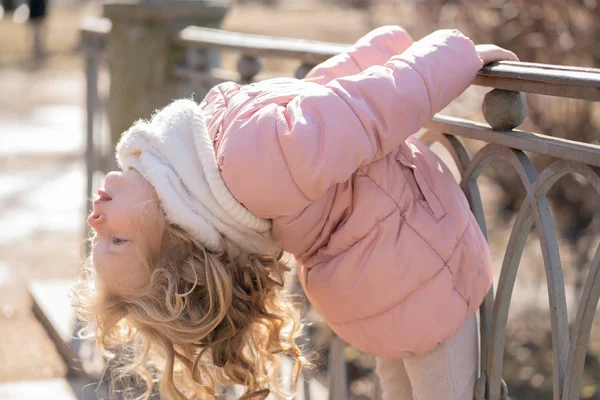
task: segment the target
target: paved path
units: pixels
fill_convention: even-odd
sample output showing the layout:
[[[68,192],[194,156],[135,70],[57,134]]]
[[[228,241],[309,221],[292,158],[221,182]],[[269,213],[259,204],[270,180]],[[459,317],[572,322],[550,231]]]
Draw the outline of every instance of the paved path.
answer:
[[[30,71],[6,69],[0,71],[0,399],[73,399],[72,391],[63,379],[68,371],[46,332],[31,312],[31,303],[25,285],[33,279],[62,278],[73,277],[77,275],[85,205],[83,160],[84,140],[84,122],[80,102],[83,84],[80,74],[51,71]]]

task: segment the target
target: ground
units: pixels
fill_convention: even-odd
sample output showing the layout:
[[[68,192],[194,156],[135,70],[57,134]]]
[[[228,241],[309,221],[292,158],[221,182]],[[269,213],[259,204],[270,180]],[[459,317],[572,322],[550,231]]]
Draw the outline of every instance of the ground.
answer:
[[[84,231],[85,200],[84,185],[84,84],[83,67],[78,49],[78,23],[84,15],[99,15],[100,9],[96,3],[53,3],[56,7],[52,11],[48,29],[49,57],[41,63],[29,60],[27,24],[14,24],[7,14],[0,24],[0,167],[0,360],[10,360],[0,364],[0,382],[65,377],[66,368],[44,330],[30,312],[31,302],[26,290],[27,283],[34,279],[71,278],[78,275]],[[551,391],[551,367],[547,304],[539,245],[533,237],[521,266],[510,315],[505,373],[513,399],[549,398]],[[296,1],[277,11],[277,18],[272,18],[273,9],[252,5],[234,8],[223,23],[226,29],[262,34],[351,43],[368,30],[366,16],[359,11],[335,9],[313,3]],[[502,195],[493,183],[483,178],[481,182],[495,264],[500,265],[512,220],[497,217]],[[594,328],[587,362],[582,399],[600,399],[597,383],[599,380],[600,329]],[[477,115],[482,91],[476,89],[454,106],[451,112],[462,116]],[[346,356],[353,361],[351,373],[360,376],[371,362],[349,348]],[[394,13],[380,13],[378,23],[392,23],[407,19],[398,8]],[[280,60],[266,63],[266,69],[293,71],[297,64]],[[404,26],[417,38],[425,33],[416,23],[405,22]],[[573,250],[562,246],[563,258],[566,266],[574,258]],[[355,394],[369,393],[370,387],[357,381],[353,387]],[[575,314],[576,301],[572,299],[570,310],[571,320]],[[573,282],[573,274],[565,271],[566,281]],[[574,292],[569,284],[569,299]],[[231,63],[233,55],[224,60]]]

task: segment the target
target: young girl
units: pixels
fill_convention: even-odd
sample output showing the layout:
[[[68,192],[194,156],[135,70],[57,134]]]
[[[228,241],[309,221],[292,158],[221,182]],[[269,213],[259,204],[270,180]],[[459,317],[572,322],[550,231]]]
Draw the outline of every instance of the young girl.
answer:
[[[230,82],[214,87],[200,105],[190,100],[178,100],[155,114],[150,121],[138,121],[122,136],[116,154],[123,171],[108,174],[88,222],[95,231],[90,262],[94,269],[76,290],[79,308],[97,323],[97,338],[104,349],[129,343],[137,351],[129,366],[145,375],[151,391],[150,371],[159,373],[160,391],[168,399],[215,398],[217,382],[246,386],[246,398],[279,395],[276,371],[279,354],[287,354],[299,365],[305,362],[295,340],[300,330],[295,304],[282,288],[287,267],[282,254],[293,254],[298,263],[298,277],[310,301],[335,332],[347,342],[377,357],[377,369],[385,399],[472,399],[478,359],[475,313],[492,283],[490,252],[463,194],[444,163],[412,135],[469,86],[483,64],[498,60],[518,60],[513,53],[492,45],[477,46],[456,30],[440,30],[415,43],[400,27],[382,27],[362,38],[346,53],[334,57],[313,69],[304,80],[278,78],[244,86]]]

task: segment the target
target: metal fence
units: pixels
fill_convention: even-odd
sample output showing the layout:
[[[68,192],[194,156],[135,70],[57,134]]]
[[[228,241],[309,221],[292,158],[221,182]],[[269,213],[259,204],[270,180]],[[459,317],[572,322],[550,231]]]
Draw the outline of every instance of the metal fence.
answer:
[[[548,192],[561,177],[574,173],[586,179],[600,195],[600,146],[510,128],[520,124],[525,105],[517,93],[495,91],[504,101],[495,101],[493,97],[486,96],[490,124],[503,130],[490,128],[487,124],[439,115],[434,118],[422,139],[429,144],[438,142],[449,152],[461,176],[460,183],[483,232],[487,235],[482,202],[476,180],[493,159],[502,158],[517,172],[527,195],[517,214],[502,264],[499,280],[488,294],[480,309],[481,374],[475,388],[475,400],[493,400],[508,399],[508,393],[502,377],[507,318],[519,263],[530,231],[536,228],[542,252],[548,290],[551,321],[553,361],[553,400],[579,399],[589,338],[600,295],[600,246],[595,252],[581,296],[573,327],[569,328],[563,273],[556,232],[547,197]],[[244,34],[190,26],[172,36],[173,45],[180,46],[186,50],[186,63],[176,67],[173,73],[201,94],[218,82],[233,80],[246,83],[269,77],[261,72],[260,59],[269,57],[286,58],[300,61],[294,76],[301,78],[315,65],[346,49],[346,45]],[[502,62],[497,65],[484,67],[472,84],[508,91],[524,92],[592,101],[600,101],[600,70],[537,64]],[[106,149],[98,149],[95,145],[102,101],[98,95],[98,70],[106,58],[107,37],[110,30],[110,21],[94,18],[84,23],[81,28],[86,64],[87,94],[87,151],[88,183],[86,196],[90,195],[94,171],[104,169]],[[329,399],[347,399],[347,392],[342,342],[337,338],[331,345],[329,361]],[[223,50],[239,52],[236,72],[208,65],[209,53]],[[554,161],[538,172],[526,151],[552,157]],[[486,144],[471,157],[464,143],[466,137]],[[305,400],[311,396],[304,390]]]

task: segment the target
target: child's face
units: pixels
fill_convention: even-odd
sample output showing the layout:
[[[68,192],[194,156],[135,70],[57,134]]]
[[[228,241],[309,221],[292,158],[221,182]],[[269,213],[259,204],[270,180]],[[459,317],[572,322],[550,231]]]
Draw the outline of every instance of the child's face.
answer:
[[[99,198],[94,201],[93,212],[88,218],[88,224],[97,232],[93,242],[92,255],[93,263],[98,279],[111,290],[116,291],[125,287],[130,288],[143,283],[148,275],[140,251],[150,245],[147,241],[150,234],[158,229],[158,216],[160,211],[156,194],[153,187],[134,169],[125,171],[111,172],[106,176],[104,188],[98,191]]]

